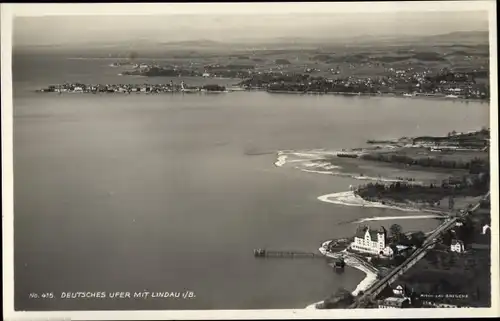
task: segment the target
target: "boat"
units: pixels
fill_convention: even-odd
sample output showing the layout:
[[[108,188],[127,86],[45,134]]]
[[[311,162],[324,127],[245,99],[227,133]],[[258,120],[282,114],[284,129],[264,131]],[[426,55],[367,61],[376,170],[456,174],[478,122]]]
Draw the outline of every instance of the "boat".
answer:
[[[458,98],[458,96],[451,94],[450,95],[446,95],[445,98]]]
[[[339,257],[341,258],[337,258],[334,262],[334,267],[336,270],[340,270],[344,269],[345,265],[346,265],[345,261],[343,257]]]

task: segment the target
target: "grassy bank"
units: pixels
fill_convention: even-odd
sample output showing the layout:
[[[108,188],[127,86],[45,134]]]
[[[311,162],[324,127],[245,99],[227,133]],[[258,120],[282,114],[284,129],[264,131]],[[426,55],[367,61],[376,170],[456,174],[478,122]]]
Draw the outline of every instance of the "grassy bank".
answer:
[[[385,146],[375,146],[370,148],[358,149],[326,156],[317,162],[338,166],[335,170],[337,175],[349,175],[358,179],[364,179],[371,182],[357,188],[355,194],[365,200],[372,202],[379,202],[385,205],[402,206],[411,206],[418,208],[447,211],[454,208],[455,199],[469,200],[482,195],[488,191],[490,172],[488,144],[489,140],[489,130],[482,129],[479,131],[463,134],[450,133],[446,136],[438,137],[425,136],[413,138],[402,138],[398,140],[388,140],[384,141]]]
[[[400,182],[389,184],[371,183],[361,186],[356,190],[356,194],[368,201],[376,201],[385,200],[400,203],[419,203],[431,206],[439,206],[441,201],[446,198],[465,197],[478,197],[487,193],[489,186],[489,175],[471,175],[463,176],[461,181],[451,182],[446,180],[439,184],[417,185]],[[454,208],[451,204],[449,208]]]

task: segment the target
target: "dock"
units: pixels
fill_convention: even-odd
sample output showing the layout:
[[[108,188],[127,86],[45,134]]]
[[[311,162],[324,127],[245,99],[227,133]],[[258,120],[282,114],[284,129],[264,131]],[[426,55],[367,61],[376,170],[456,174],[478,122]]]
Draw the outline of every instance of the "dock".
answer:
[[[283,251],[271,250],[259,249],[255,249],[254,252],[254,256],[260,258],[268,257],[283,258],[325,258],[325,256],[319,253],[308,252],[296,251]]]

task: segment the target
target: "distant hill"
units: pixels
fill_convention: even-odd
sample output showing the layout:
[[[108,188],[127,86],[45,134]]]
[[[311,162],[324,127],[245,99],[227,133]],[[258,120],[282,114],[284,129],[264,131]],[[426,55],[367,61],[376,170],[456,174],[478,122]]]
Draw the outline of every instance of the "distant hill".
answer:
[[[460,31],[445,34],[433,35],[413,35],[405,36],[395,35],[379,36],[361,35],[354,37],[335,36],[329,37],[281,37],[269,39],[248,38],[235,41],[219,41],[207,39],[177,41],[165,41],[159,42],[144,38],[139,38],[128,40],[116,39],[106,42],[88,42],[84,44],[76,44],[40,45],[16,46],[14,50],[25,51],[37,51],[46,52],[63,50],[72,52],[77,51],[108,52],[128,50],[133,50],[152,53],[181,52],[219,53],[224,52],[271,50],[306,50],[332,46],[372,46],[417,45],[463,45],[467,46],[476,45],[488,45],[489,36],[487,31],[476,31],[464,32]]]
[[[454,32],[440,35],[426,36],[420,37],[420,41],[426,41],[430,43],[441,44],[489,44],[489,31],[469,31],[465,32],[463,31],[461,32]]]

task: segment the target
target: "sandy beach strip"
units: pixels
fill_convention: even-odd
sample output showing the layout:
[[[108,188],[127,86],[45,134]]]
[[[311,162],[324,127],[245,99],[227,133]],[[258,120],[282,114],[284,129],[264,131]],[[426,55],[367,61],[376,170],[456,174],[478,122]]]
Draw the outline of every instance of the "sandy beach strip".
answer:
[[[345,260],[347,265],[348,265],[357,269],[365,273],[366,277],[360,282],[352,293],[353,296],[357,296],[361,291],[366,291],[371,285],[375,283],[377,279],[377,275],[362,264],[353,261],[352,262],[350,258],[346,258]]]
[[[286,155],[283,155],[279,156],[277,161],[273,164],[278,167],[281,167],[288,163],[290,163],[305,162],[309,160],[305,159],[300,159],[292,160],[288,160],[288,156]]]
[[[381,202],[374,202],[365,200],[361,197],[355,194],[354,191],[348,191],[342,192],[328,194],[317,197],[321,201],[334,204],[349,206],[370,207],[396,209],[406,211],[416,211],[414,210],[420,211],[417,209],[410,209],[399,207],[382,204]]]
[[[315,154],[309,154],[301,152],[287,151],[279,151],[277,154],[277,160],[274,164],[278,167],[281,167],[288,163],[293,163],[302,162],[313,161],[324,160],[321,158],[317,158],[321,155],[314,151],[309,151]],[[290,156],[300,157],[298,158],[300,159],[295,159],[289,160]],[[330,164],[325,162],[325,166]],[[318,165],[311,165],[314,166],[320,166]],[[318,152],[321,153],[323,152]]]
[[[275,166],[280,167],[281,167],[286,164],[286,161],[288,157],[286,156],[288,155],[280,155],[275,163]]]
[[[320,162],[319,165],[313,165],[307,166],[307,164],[303,167],[316,167],[326,169],[321,171],[319,170],[313,170],[296,167],[298,169],[304,172],[321,174],[328,175],[332,175],[342,177],[347,177],[358,180],[370,181],[374,181],[380,183],[390,183],[403,182],[407,184],[417,185],[421,185],[424,183],[420,181],[408,181],[401,179],[395,179],[379,177],[367,176],[363,176],[352,173],[337,171],[343,167],[336,165],[328,165],[324,166]]]
[[[306,169],[300,169],[301,171],[309,173],[313,173],[329,175],[336,175],[336,173],[327,171],[312,170]]]
[[[438,214],[443,214],[443,211],[427,209],[423,209],[410,207],[406,207],[390,205],[383,204],[380,202],[374,202],[365,200],[361,197],[355,194],[354,191],[348,191],[346,192],[340,192],[336,193],[328,194],[318,197],[319,200],[325,202],[339,205],[378,208],[393,209],[408,212],[426,212]]]
[[[350,266],[350,267],[358,269],[366,274],[365,278],[361,281],[351,293],[353,296],[357,296],[361,291],[365,291],[373,284],[377,281],[377,275],[372,271],[366,267],[356,259],[348,256],[344,257],[346,265]],[[336,258],[342,255],[341,253],[331,253],[327,252],[323,246],[331,242],[332,241],[328,241],[322,244],[324,245],[318,250],[327,257]],[[317,305],[325,302],[322,300],[309,305],[304,309],[317,309],[316,306]]]

